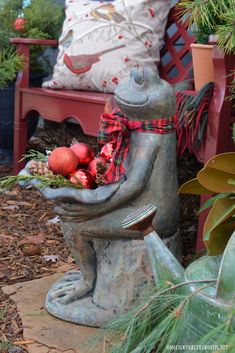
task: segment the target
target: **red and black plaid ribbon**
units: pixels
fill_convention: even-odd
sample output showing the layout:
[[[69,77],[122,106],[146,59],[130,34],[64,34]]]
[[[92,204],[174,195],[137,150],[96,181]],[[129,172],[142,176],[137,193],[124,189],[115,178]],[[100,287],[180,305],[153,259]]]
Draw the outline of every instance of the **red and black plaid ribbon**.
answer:
[[[131,132],[134,131],[147,133],[164,134],[168,134],[173,132],[177,127],[177,117],[174,117],[166,119],[163,118],[149,121],[131,121],[125,116],[119,112],[111,114],[102,114],[100,121],[98,137],[98,141],[100,144],[113,143],[115,144],[115,148],[112,160],[109,168],[106,174],[106,179],[107,183],[110,183],[118,181],[125,171],[123,164],[129,149],[130,139]]]

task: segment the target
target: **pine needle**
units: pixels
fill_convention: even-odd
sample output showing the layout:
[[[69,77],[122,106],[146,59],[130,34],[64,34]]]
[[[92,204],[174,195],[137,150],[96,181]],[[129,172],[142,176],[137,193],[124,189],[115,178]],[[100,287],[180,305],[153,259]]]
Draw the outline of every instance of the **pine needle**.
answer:
[[[213,346],[214,342],[216,342],[216,346],[221,347],[221,352],[224,345],[224,350],[228,353],[234,353],[235,351],[235,335],[234,331],[235,309],[235,300],[233,300],[233,301],[230,308],[231,308],[228,313],[226,321],[214,328],[207,334],[202,337],[196,344],[197,345],[208,345],[212,344]],[[193,351],[193,353],[198,353],[195,351]]]
[[[30,149],[27,154],[25,154],[21,160],[18,162],[21,162],[27,159],[28,160],[34,160],[41,161],[45,162],[47,160],[47,156],[40,152],[36,150]]]
[[[90,348],[89,352],[93,352],[95,347],[99,341],[106,337],[113,343],[107,352],[112,353],[167,353],[166,348],[167,345],[173,345],[177,344],[179,337],[184,334],[184,329],[185,317],[189,311],[189,304],[192,297],[200,291],[207,287],[215,284],[216,280],[191,281],[194,283],[202,283],[203,285],[199,287],[193,292],[186,295],[179,292],[182,287],[192,282],[185,282],[175,285],[166,286],[155,289],[147,298],[142,298],[140,304],[131,310],[117,317],[108,323],[101,329],[100,333],[86,343],[86,346]]]
[[[24,175],[10,176],[4,177],[0,179],[0,189],[9,189],[19,183],[29,183],[34,180],[37,180],[41,182],[41,183],[37,185],[37,188],[52,187],[52,188],[65,187],[71,187],[79,189],[83,186],[79,183],[74,184],[64,177],[60,175],[46,176],[36,174],[34,175]]]

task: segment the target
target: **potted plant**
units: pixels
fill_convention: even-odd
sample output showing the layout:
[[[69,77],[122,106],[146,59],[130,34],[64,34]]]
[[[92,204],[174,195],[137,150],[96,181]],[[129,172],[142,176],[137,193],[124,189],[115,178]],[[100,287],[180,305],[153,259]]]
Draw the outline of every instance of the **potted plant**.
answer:
[[[212,61],[212,52],[213,46],[208,43],[216,43],[216,45],[226,53],[230,54],[235,52],[235,35],[234,28],[235,8],[233,0],[224,0],[218,1],[210,0],[206,1],[202,0],[181,0],[178,5],[180,12],[180,16],[183,21],[187,19],[197,39],[197,43],[191,44],[192,52],[194,72],[195,82],[195,89],[199,90],[203,85],[205,83],[213,80],[214,75]]]
[[[15,37],[31,38],[40,39],[58,39],[61,31],[64,18],[64,13],[63,6],[56,3],[55,0],[31,0],[26,2],[28,5],[23,8],[21,13],[14,23],[14,28],[16,28],[17,21],[23,22],[23,30],[20,25]],[[52,66],[49,58],[43,47],[38,45],[32,47],[30,54],[30,72],[43,73],[45,77],[52,72]]]
[[[13,143],[14,109],[14,83],[18,71],[22,70],[23,60],[16,52],[10,42],[10,38],[15,37],[28,37],[41,39],[58,37],[62,26],[63,18],[63,7],[53,2],[53,0],[34,0],[30,1],[16,0],[2,0],[0,6],[0,20],[1,24],[0,33],[0,77],[0,108],[1,112],[0,123],[0,163],[11,163]],[[50,72],[51,67],[49,58],[45,55],[43,46],[34,46],[31,51],[30,80],[34,79],[35,86],[35,75],[37,80],[36,85],[40,86],[42,82],[43,77],[47,76]],[[31,137],[36,128],[39,116],[35,116],[35,119],[30,119],[30,124],[28,137]]]
[[[13,82],[16,76],[17,72],[23,69],[24,65],[24,58],[16,53],[12,48],[6,48],[0,50],[0,109],[1,113],[0,124],[0,132],[1,136],[0,141],[0,162],[6,162],[10,161],[11,157],[11,150],[8,149],[9,145],[13,145],[13,137],[12,130],[10,126],[13,118],[14,112],[14,98],[14,87]]]

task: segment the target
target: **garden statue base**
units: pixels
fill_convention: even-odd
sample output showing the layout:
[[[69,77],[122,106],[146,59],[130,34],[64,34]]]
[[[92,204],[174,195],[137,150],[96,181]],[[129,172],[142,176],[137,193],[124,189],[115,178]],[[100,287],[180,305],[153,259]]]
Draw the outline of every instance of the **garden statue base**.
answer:
[[[82,275],[81,271],[68,271],[62,278],[53,284],[46,297],[46,307],[50,314],[61,319],[86,326],[99,327],[109,320],[115,317],[115,315],[128,309],[132,306],[139,297],[143,297],[149,290],[154,281],[150,262],[145,243],[143,240],[125,240],[103,242],[97,239],[96,243],[97,265],[97,278],[94,291],[85,296],[65,305],[60,303],[60,297],[53,298],[53,293],[58,291],[61,288],[66,288],[72,285],[76,286]],[[180,256],[180,248],[176,249],[175,245],[180,243],[178,239],[178,231],[175,235],[163,241],[173,253]]]

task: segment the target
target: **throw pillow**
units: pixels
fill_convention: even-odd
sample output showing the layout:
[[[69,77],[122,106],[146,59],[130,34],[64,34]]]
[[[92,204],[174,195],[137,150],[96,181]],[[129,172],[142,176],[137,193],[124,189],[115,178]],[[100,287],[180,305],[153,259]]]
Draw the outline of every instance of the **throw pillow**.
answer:
[[[164,33],[168,15],[170,8],[170,0],[118,0],[110,1],[72,0],[66,0],[66,17],[59,43],[59,52],[52,79],[44,83],[44,87],[57,89],[88,90],[106,92],[113,92],[116,86],[121,82],[129,78],[129,72],[132,67],[147,66],[155,68],[160,59],[160,49],[163,43]]]

